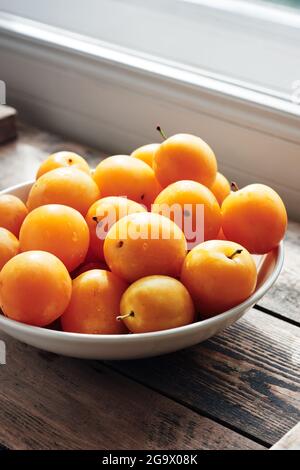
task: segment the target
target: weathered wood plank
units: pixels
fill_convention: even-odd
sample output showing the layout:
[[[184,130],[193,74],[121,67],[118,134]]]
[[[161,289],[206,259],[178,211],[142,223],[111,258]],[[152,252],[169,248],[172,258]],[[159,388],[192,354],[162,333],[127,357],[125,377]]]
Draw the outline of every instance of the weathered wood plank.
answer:
[[[110,363],[110,366],[139,381],[197,410],[230,425],[239,430],[272,445],[300,419],[300,328],[256,310],[252,309],[244,318],[217,336],[193,348],[174,354],[158,358],[128,362]]]
[[[1,334],[0,338],[6,340],[7,350],[7,364],[0,367],[0,444],[12,449],[195,449],[261,449],[260,445],[196,413],[173,401],[110,370],[99,362],[83,361],[61,357],[40,351],[20,343]]]
[[[258,305],[280,314],[282,316],[293,320],[300,324],[300,223],[289,221],[289,225],[285,242],[285,259],[283,269],[276,283],[264,297],[260,301]]]

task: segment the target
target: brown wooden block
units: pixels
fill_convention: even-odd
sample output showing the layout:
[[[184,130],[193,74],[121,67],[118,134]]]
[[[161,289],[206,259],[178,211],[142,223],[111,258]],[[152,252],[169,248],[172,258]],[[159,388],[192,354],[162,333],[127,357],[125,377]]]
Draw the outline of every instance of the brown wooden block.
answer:
[[[17,134],[16,125],[16,119],[17,113],[15,109],[11,107],[3,105],[1,105],[0,108],[0,144],[2,144],[10,140],[15,138]]]

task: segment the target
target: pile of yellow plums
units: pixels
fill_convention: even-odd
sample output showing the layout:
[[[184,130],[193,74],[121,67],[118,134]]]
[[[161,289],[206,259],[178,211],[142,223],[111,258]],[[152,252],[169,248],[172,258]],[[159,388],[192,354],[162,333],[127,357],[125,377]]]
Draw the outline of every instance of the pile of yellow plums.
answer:
[[[286,230],[287,216],[283,202],[274,190],[262,184],[254,184],[232,191],[228,180],[218,171],[216,158],[211,148],[201,138],[187,134],[178,134],[168,138],[163,134],[163,143],[146,145],[137,149],[130,155],[117,155],[106,158],[92,171],[85,159],[75,153],[63,151],[51,155],[41,164],[25,204],[13,195],[0,195],[0,303],[3,314],[13,320],[36,326],[54,326],[67,332],[106,334],[144,333],[178,327],[222,313],[247,299],[255,290],[257,279],[256,267],[252,254],[264,254],[275,248],[283,238]],[[202,217],[197,218],[197,209],[202,207]],[[190,228],[197,242],[191,240]],[[170,207],[176,207],[177,213],[170,211]]]

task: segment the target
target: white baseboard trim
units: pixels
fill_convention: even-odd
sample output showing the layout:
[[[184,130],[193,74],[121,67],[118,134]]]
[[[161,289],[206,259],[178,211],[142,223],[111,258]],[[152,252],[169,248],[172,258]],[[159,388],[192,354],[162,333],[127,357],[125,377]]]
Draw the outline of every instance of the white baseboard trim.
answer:
[[[13,22],[8,19],[11,15],[0,14],[0,47],[1,79],[6,82],[8,101],[35,123],[59,133],[98,147],[110,153],[128,153],[141,144],[160,140],[155,131],[157,123],[161,124],[169,135],[180,131],[194,133],[205,139],[213,148],[220,163],[220,167],[230,178],[238,180],[242,185],[255,181],[265,182],[278,190],[287,204],[290,216],[300,219],[300,107],[292,103],[202,76],[191,70],[183,70],[170,63],[163,64],[151,57],[139,57],[127,51],[73,34],[15,17]]]

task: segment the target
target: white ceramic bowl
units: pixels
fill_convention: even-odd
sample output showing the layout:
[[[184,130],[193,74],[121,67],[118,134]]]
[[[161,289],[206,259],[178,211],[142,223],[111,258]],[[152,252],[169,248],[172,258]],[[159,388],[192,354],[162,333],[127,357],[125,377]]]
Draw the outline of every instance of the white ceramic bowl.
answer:
[[[270,288],[276,280],[281,270],[283,262],[283,245],[281,242],[280,246],[265,256],[255,257],[258,269],[258,282],[256,290],[253,295],[241,304],[230,310],[212,318],[189,325],[169,330],[150,333],[121,335],[94,335],[70,333],[26,325],[7,318],[0,313],[0,329],[9,335],[25,343],[54,353],[81,358],[118,360],[148,357],[169,353],[197,344],[207,339],[235,322],[253,306]],[[28,182],[7,189],[0,194],[13,194],[25,201],[33,182]]]

